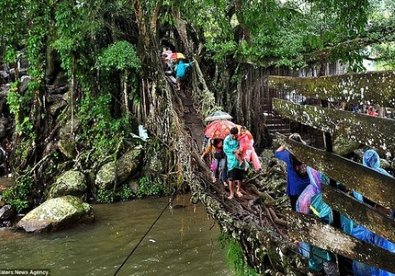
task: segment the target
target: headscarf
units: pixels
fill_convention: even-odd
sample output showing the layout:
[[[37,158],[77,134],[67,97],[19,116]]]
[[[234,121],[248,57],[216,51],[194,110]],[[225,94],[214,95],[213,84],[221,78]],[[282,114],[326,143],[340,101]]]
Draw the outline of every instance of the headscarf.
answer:
[[[369,149],[364,153],[363,158],[363,165],[376,171],[388,176],[391,176],[386,170],[380,167],[380,158],[378,154],[375,150]],[[352,193],[353,195],[358,201],[363,202],[363,196],[359,193],[353,190]]]
[[[380,167],[380,158],[377,152],[371,149],[365,152],[363,156],[363,165],[370,168],[375,170],[385,175],[390,176],[391,176],[386,170]]]
[[[322,183],[326,184],[324,177],[324,174],[323,174],[316,170],[310,167],[307,167],[307,172],[310,182],[310,183],[303,191],[299,197],[296,204],[296,211],[300,213],[309,214],[310,212],[310,207],[312,198],[316,195],[321,192],[321,187]]]
[[[322,174],[318,171],[317,170],[310,168],[312,167],[307,167],[307,171],[310,181],[310,183],[314,188],[315,193],[317,193],[321,192]]]

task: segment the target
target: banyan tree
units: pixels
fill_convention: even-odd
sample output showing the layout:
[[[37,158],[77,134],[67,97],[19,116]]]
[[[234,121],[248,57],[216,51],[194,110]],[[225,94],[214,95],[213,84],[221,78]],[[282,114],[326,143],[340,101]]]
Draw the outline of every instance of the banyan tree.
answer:
[[[287,241],[282,214],[264,205],[251,208],[255,203],[265,201],[264,187],[251,186],[251,192],[260,197],[244,203],[227,201],[223,197],[223,190],[210,184],[207,166],[199,158],[203,139],[204,117],[219,109],[231,113],[237,123],[246,126],[254,136],[257,147],[261,149],[271,144],[266,114],[272,112],[273,87],[268,88],[267,75],[299,75],[301,67],[317,76],[327,74],[330,62],[340,63],[350,71],[362,71],[363,58],[379,61],[393,62],[394,17],[392,1],[279,1],[275,0],[259,1],[221,0],[217,1],[129,0],[104,1],[80,0],[51,1],[25,0],[0,1],[2,17],[0,24],[0,52],[5,74],[0,80],[5,92],[1,94],[1,114],[11,120],[3,125],[9,130],[1,139],[2,146],[8,153],[9,170],[16,176],[18,184],[10,197],[25,210],[41,202],[55,176],[68,169],[77,169],[92,177],[105,162],[116,160],[136,142],[130,134],[137,131],[139,124],[148,130],[150,141],[145,151],[145,160],[151,167],[145,167],[150,177],[176,188],[191,189],[194,200],[199,199],[224,230],[238,240],[245,254],[245,260],[260,273],[304,271],[293,245]],[[183,54],[194,63],[181,91],[176,91],[174,82],[163,70],[164,65],[160,55],[163,45]],[[287,89],[303,87],[305,83],[286,78]],[[90,197],[96,199],[98,191],[91,184]]]

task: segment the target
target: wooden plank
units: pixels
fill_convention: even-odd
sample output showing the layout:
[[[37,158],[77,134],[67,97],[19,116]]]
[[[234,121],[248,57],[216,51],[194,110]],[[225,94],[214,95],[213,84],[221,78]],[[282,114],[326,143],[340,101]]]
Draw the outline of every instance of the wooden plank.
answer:
[[[288,92],[294,91],[307,97],[316,98],[332,101],[342,101],[361,104],[378,104],[382,106],[395,107],[395,71],[382,71],[380,72],[373,72],[349,74],[332,76],[312,77],[299,77],[277,76],[269,76],[268,81],[269,87]]]
[[[290,222],[289,227],[289,232],[291,239],[308,243],[318,247],[349,258],[373,266],[395,273],[395,253],[390,252],[347,235],[329,225],[324,224],[313,217],[293,212],[287,212],[287,220]]]
[[[366,167],[361,164],[352,161],[335,154],[304,145],[298,142],[291,140],[280,134],[276,134],[277,139],[286,146],[288,150],[304,163],[328,175],[329,177],[338,181],[345,185],[350,190],[354,189],[362,194],[367,198],[385,207],[388,207],[394,210],[395,208],[395,178],[385,175]]]
[[[395,243],[395,221],[379,213],[372,208],[364,204],[360,203],[350,196],[347,195],[342,192],[336,190],[332,187],[325,185],[322,186],[323,191],[323,195],[325,202],[329,204],[332,208],[345,215],[352,220],[359,224],[364,226],[373,232]]]
[[[373,147],[380,148],[384,150],[395,151],[395,120],[375,117],[336,109],[324,108],[317,106],[301,105],[279,99],[273,99],[273,108],[282,115],[293,120],[320,130],[326,132],[344,137],[351,141],[361,143]]]

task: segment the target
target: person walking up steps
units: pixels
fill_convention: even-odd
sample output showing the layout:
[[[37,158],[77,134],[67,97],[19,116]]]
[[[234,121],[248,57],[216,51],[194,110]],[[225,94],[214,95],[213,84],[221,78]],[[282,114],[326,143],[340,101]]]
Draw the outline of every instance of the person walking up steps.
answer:
[[[175,69],[176,73],[176,80],[177,90],[180,91],[181,87],[181,81],[185,79],[186,73],[188,68],[192,66],[193,62],[188,63],[184,63],[183,59],[180,59]]]

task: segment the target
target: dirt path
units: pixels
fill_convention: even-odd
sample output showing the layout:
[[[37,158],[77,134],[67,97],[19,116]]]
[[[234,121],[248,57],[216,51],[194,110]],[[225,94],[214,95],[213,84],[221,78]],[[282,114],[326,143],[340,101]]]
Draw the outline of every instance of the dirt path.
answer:
[[[183,117],[185,124],[185,126],[195,142],[199,153],[203,143],[204,137],[204,128],[203,119],[200,114],[199,115],[193,106],[192,93],[190,88],[186,88],[178,92],[183,105],[184,112]]]

